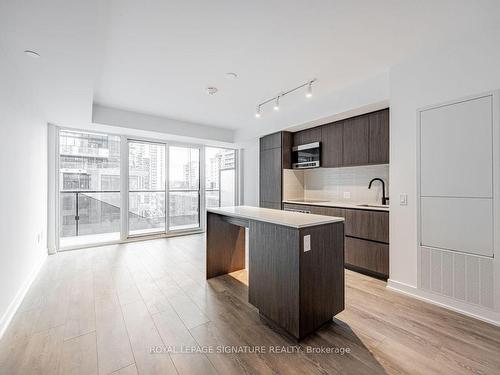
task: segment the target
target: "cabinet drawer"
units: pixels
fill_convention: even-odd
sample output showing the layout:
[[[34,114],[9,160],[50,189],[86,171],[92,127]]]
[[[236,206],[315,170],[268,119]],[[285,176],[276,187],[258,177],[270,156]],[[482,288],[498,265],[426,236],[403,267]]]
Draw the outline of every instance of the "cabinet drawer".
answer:
[[[284,209],[299,210],[311,211],[312,214],[313,208],[312,206],[297,204],[284,203],[283,205]]]
[[[347,209],[345,212],[345,218],[346,222],[345,227],[345,235],[359,238],[387,243],[389,243],[389,212],[362,210]]]
[[[345,210],[340,208],[328,207],[321,207],[313,206],[311,213],[328,216],[341,217],[345,217]]]
[[[387,278],[389,273],[389,245],[350,237],[345,237],[345,263],[348,269],[349,265],[354,266],[355,270],[366,271],[370,274],[375,274]]]

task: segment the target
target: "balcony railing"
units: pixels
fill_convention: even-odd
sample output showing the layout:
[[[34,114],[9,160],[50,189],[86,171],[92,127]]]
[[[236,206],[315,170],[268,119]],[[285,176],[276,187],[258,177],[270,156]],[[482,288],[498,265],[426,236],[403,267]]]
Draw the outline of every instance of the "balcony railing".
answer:
[[[67,190],[61,192],[61,237],[68,237],[120,232],[120,190]],[[166,222],[165,191],[140,189],[129,191],[129,210],[128,215],[130,234],[138,234],[164,231]],[[169,230],[175,230],[200,227],[200,212],[199,190],[192,190],[174,189],[169,191],[170,203],[168,212],[169,218]],[[218,198],[218,190],[210,190],[216,192]]]
[[[65,237],[96,234],[120,232],[120,191],[103,191],[77,190],[75,191],[61,191],[61,237]]]

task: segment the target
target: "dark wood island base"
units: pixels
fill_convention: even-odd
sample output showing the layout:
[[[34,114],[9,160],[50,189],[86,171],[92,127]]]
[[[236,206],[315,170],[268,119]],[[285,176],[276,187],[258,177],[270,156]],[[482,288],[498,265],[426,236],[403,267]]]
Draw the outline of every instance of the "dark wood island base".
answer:
[[[249,229],[249,264],[248,268],[249,282],[249,302],[257,308],[264,320],[299,341],[326,323],[331,322],[333,317],[344,309],[344,222],[339,218],[329,222],[321,219],[330,217],[289,212],[284,216],[287,220],[292,214],[292,224],[288,222],[279,224],[249,217],[238,217],[226,215],[221,208],[215,212],[207,211],[207,245],[206,249],[207,279],[242,269],[245,265],[245,227]],[[295,224],[294,219],[303,219],[300,215],[313,216],[317,218],[318,223]],[[277,211],[282,215],[283,211],[258,208],[258,210]]]

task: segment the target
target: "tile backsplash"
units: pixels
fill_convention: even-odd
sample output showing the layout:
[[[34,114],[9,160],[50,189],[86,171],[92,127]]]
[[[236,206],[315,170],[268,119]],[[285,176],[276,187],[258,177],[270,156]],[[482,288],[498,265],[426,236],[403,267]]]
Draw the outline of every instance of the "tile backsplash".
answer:
[[[284,170],[283,196],[285,200],[290,199],[315,199],[333,201],[358,202],[367,203],[380,203],[382,195],[381,184],[378,182],[373,184],[372,189],[368,189],[368,185],[371,179],[377,177],[383,179],[386,185],[386,194],[389,194],[389,165],[375,165],[371,166],[346,167],[342,168],[322,168],[303,170]]]

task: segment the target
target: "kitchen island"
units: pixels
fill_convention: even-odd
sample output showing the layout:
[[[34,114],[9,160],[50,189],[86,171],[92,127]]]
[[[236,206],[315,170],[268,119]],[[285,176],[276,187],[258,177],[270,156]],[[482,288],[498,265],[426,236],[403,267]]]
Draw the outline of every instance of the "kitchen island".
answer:
[[[344,219],[339,217],[316,215],[247,206],[215,208],[207,209],[206,264],[207,279],[225,274],[245,268],[245,228],[249,229],[249,244],[248,284],[249,302],[258,308],[262,318],[288,335],[299,340],[313,332],[325,323],[331,322],[332,317],[344,309]]]

